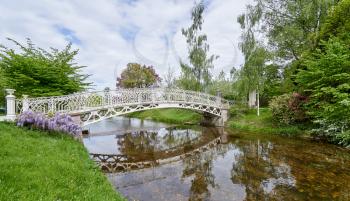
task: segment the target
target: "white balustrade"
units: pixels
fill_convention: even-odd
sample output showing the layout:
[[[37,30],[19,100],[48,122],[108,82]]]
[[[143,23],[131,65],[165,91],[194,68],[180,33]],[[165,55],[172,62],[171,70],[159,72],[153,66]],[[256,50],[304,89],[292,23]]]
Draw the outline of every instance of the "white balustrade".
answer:
[[[222,101],[226,101],[219,96],[214,96],[203,93],[178,89],[160,88],[135,88],[133,89],[126,89],[110,90],[91,92],[85,92],[62,96],[28,98],[28,96],[23,96],[23,98],[15,101],[14,90],[7,89],[8,96],[6,96],[8,108],[7,113],[7,118],[12,120],[16,118],[16,105],[18,106],[17,111],[22,112],[30,109],[35,112],[48,113],[57,113],[82,114],[90,112],[89,121],[96,118],[107,117],[115,116],[124,113],[141,110],[157,108],[178,107],[204,111],[219,116],[221,115],[221,109],[225,108],[227,104]],[[114,109],[121,106],[121,111]]]

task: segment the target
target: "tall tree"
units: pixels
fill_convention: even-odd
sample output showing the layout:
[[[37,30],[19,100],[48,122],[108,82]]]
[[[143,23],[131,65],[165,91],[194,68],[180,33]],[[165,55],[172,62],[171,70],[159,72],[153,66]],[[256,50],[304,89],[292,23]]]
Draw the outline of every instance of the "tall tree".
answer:
[[[308,112],[318,126],[317,133],[329,137],[336,142],[350,147],[350,44],[350,11],[350,0],[342,0],[331,12],[324,25],[321,30],[320,38],[327,41],[321,41],[316,51],[311,51],[303,57],[303,69],[297,75],[298,86],[300,87],[305,95],[309,96],[309,102],[307,105]]]
[[[245,24],[252,27],[261,32],[267,37],[270,50],[274,51],[278,59],[285,61],[299,60],[304,50],[317,44],[317,37],[326,18],[328,9],[339,1],[337,0],[307,0],[299,1],[277,0],[255,0],[255,6],[247,6],[247,11],[242,18],[247,20]]]
[[[92,84],[86,81],[89,75],[83,74],[81,69],[86,66],[79,66],[74,61],[75,56],[78,54],[78,50],[72,50],[71,44],[69,44],[62,50],[51,48],[47,50],[37,47],[28,38],[25,46],[12,39],[8,39],[16,45],[20,50],[19,52],[4,46],[0,44],[0,72],[4,78],[0,78],[3,83],[0,84],[2,92],[4,88],[11,88],[16,89],[16,95],[27,94],[31,96],[47,96],[71,94],[72,93],[84,90]]]
[[[273,62],[282,66],[287,70],[283,73],[285,80],[283,84],[286,90],[292,90],[295,83],[293,76],[301,65],[299,61],[304,51],[310,48],[316,48],[322,24],[324,23],[329,9],[339,1],[337,0],[305,0],[301,1],[275,0],[254,0],[254,4],[248,6],[246,12],[238,18],[245,31],[243,35],[246,38],[250,39],[250,43],[246,43],[246,45],[242,47],[243,51],[253,50],[252,47],[256,42],[257,39],[254,37],[254,33],[258,34],[260,41],[264,45],[268,52],[273,54]]]
[[[275,64],[269,64],[264,67],[264,86],[262,90],[261,91],[261,98],[260,96],[261,101],[261,105],[267,106],[272,98],[283,94],[284,90],[281,86],[282,81],[282,74],[280,71],[280,66]]]
[[[212,55],[208,55],[209,50],[209,46],[207,43],[207,36],[202,33],[203,15],[205,8],[204,2],[200,1],[199,3],[195,5],[192,11],[192,25],[186,29],[182,29],[182,34],[186,37],[186,41],[188,46],[188,57],[190,64],[187,64],[180,60],[181,71],[182,70],[181,76],[178,82],[181,87],[187,89],[199,91],[206,91],[211,79],[210,71],[213,67],[213,61],[219,56]]]
[[[242,32],[240,46],[241,50],[244,55],[245,62],[240,71],[239,86],[240,93],[244,96],[249,93],[256,91],[257,93],[257,116],[260,113],[259,108],[260,105],[259,100],[260,91],[264,90],[263,89],[265,79],[264,74],[264,68],[268,58],[268,54],[265,48],[261,42],[257,41],[256,32],[255,27],[258,26],[259,20],[261,14],[260,9],[250,5],[247,8],[248,10],[247,14],[244,14],[238,17],[237,19],[241,26]]]
[[[152,66],[140,65],[142,64],[134,63],[128,63],[126,69],[124,69],[120,76],[117,79],[116,87],[127,88],[144,88],[154,86],[158,86],[161,81],[161,79]]]
[[[267,60],[267,54],[266,50],[262,47],[257,46],[259,47],[256,47],[248,53],[245,54],[245,63],[241,70],[241,82],[242,86],[241,87],[241,91],[245,94],[250,93],[248,92],[256,91],[257,95],[257,115],[260,115],[260,105],[259,101],[260,91],[263,91],[266,78],[264,74]]]

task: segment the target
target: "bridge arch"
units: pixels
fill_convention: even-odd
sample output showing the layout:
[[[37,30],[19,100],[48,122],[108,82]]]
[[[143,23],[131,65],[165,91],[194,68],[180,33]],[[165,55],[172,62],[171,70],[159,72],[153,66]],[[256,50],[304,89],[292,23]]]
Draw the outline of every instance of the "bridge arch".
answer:
[[[213,125],[222,126],[228,118],[228,103],[219,96],[214,96],[204,93],[179,89],[163,88],[134,88],[132,89],[123,89],[76,93],[71,95],[47,97],[29,98],[25,96],[21,99],[16,99],[15,103],[16,109],[19,113],[29,110],[46,114],[53,113],[66,113],[71,115],[84,126],[93,123],[109,118],[134,112],[160,108],[180,108],[193,110],[203,112],[204,116],[208,117],[212,117]]]

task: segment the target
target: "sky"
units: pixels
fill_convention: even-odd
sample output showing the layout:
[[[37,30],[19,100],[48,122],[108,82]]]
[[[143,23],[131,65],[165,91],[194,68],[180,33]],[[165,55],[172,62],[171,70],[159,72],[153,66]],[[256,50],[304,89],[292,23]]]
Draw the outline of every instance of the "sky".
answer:
[[[166,76],[169,66],[178,76],[180,72],[179,61],[188,62],[187,56],[188,51],[184,37],[181,33],[181,29],[191,26],[191,10],[195,1],[189,0],[101,0],[97,1],[91,0],[35,0],[31,1],[21,0],[0,0],[0,44],[13,48],[15,46],[5,38],[11,38],[23,43],[29,38],[39,47],[46,49],[50,47],[63,49],[70,41],[75,49],[80,49],[76,59],[77,64],[87,66],[83,72],[92,75],[88,80],[94,82],[94,89],[102,89],[106,87],[115,88],[116,78],[126,66],[127,63],[134,62],[153,66],[161,77]],[[241,30],[236,17],[244,12],[246,6],[252,0],[206,0],[206,9],[204,15],[203,33],[207,34],[210,53],[220,56],[214,63],[213,76],[217,75],[221,71],[228,73],[232,67],[240,67],[243,63],[243,57],[238,46],[240,40]]]

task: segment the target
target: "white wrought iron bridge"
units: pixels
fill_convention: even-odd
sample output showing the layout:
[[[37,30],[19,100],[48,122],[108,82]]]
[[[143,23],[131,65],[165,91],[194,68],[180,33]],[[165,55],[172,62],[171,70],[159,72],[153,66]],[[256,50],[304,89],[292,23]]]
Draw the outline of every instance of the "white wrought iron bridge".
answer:
[[[89,92],[85,92],[62,96],[44,97],[30,98],[25,95],[20,99],[16,99],[13,94],[15,90],[9,89],[7,91],[8,95],[6,96],[7,102],[7,119],[14,120],[19,113],[29,110],[46,114],[62,113],[66,113],[71,115],[84,126],[112,117],[134,112],[139,111],[160,108],[183,108],[202,112],[204,117],[213,124],[217,126],[223,126],[228,118],[228,102],[222,99],[220,95],[214,96],[204,93],[178,89],[160,88],[144,88],[140,89],[123,89]]]

